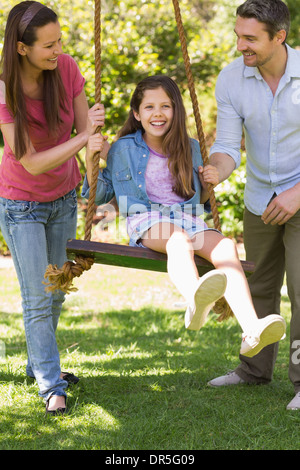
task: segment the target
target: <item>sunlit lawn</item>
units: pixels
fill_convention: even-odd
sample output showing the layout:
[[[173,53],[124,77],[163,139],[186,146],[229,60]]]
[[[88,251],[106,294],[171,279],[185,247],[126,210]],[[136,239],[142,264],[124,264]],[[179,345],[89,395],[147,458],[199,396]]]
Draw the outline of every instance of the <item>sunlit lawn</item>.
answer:
[[[235,367],[238,363],[238,353],[240,345],[240,330],[235,319],[220,324],[213,313],[200,333],[185,330],[183,321],[184,309],[174,303],[182,301],[171,284],[166,274],[148,272],[94,265],[92,269],[76,281],[79,291],[68,296],[61,319],[57,335],[63,370],[72,371],[81,378],[80,383],[68,390],[69,414],[63,417],[46,417],[42,400],[38,396],[37,384],[25,376],[26,350],[18,285],[13,267],[0,267],[0,338],[6,347],[6,354],[0,365],[0,449],[36,449],[167,450],[228,449],[300,449],[298,432],[300,421],[300,413],[286,411],[285,407],[293,396],[293,389],[288,379],[288,339],[281,343],[273,381],[269,386],[254,386],[244,385],[232,388],[214,389],[206,385],[208,380]],[[284,297],[283,313],[289,325],[290,310],[288,302]]]

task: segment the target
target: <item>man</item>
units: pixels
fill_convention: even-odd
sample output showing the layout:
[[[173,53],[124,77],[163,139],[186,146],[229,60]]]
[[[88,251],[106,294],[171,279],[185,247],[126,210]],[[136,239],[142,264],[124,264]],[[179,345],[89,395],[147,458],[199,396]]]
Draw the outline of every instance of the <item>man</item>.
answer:
[[[215,181],[210,177],[209,166],[204,170],[205,181],[215,184],[226,179],[240,163],[240,146],[242,133],[244,129],[247,158],[247,180],[245,191],[244,239],[247,259],[254,261],[256,265],[255,273],[248,279],[258,317],[280,312],[280,293],[285,272],[292,314],[291,321],[289,377],[294,386],[295,396],[286,409],[300,409],[300,126],[300,52],[291,48],[285,43],[290,24],[288,7],[280,0],[248,0],[237,8],[235,32],[237,39],[237,50],[243,54],[220,73],[216,87],[216,97],[218,106],[217,137],[210,153],[210,163],[218,168],[220,181]],[[271,381],[278,348],[277,344],[265,347],[257,356],[250,358],[240,356],[241,362],[235,371],[209,382],[211,386],[234,385],[241,383],[266,384]]]

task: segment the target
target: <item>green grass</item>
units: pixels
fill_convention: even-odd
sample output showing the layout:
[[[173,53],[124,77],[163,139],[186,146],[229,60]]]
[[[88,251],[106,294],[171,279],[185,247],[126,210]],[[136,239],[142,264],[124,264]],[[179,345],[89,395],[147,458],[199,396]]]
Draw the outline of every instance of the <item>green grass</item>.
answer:
[[[63,370],[72,371],[81,378],[79,384],[68,389],[69,414],[62,417],[45,416],[44,403],[39,397],[36,383],[25,376],[26,350],[18,285],[13,268],[0,268],[0,338],[6,345],[6,356],[0,365],[0,450],[149,450],[254,449],[300,449],[298,430],[300,422],[300,413],[286,410],[286,405],[293,396],[293,388],[288,379],[288,339],[281,343],[273,382],[266,386],[243,385],[231,388],[214,389],[206,385],[208,380],[235,367],[238,363],[238,353],[240,345],[240,330],[235,320],[218,323],[213,313],[201,332],[186,331],[183,324],[183,309],[174,307],[174,302],[181,300],[165,274],[137,271],[96,265],[76,281],[79,291],[68,296],[60,321],[57,336]],[[290,314],[289,303],[283,298],[283,313],[289,325]]]

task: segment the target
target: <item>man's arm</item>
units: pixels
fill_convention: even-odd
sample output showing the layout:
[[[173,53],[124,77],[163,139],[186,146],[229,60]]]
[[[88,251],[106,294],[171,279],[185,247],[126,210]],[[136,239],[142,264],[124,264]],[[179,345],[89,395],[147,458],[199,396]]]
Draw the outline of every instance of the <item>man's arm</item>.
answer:
[[[203,167],[199,167],[199,178],[202,186],[206,192],[207,186],[205,185],[210,184],[214,187],[229,177],[233,171],[237,167],[234,159],[227,154],[219,152],[215,152],[210,157],[210,163]]]
[[[236,164],[233,158],[229,155],[225,153],[215,152],[217,153],[212,153],[209,159],[211,165],[217,168],[219,176],[219,183],[225,180],[229,177],[236,167]],[[209,182],[211,181],[206,181]],[[212,183],[213,185],[213,180]]]
[[[232,94],[235,95],[232,90],[234,86],[222,71],[217,80],[215,93],[217,104],[217,118],[216,139],[210,150],[209,164],[218,168],[219,178],[218,184],[227,179],[236,168],[240,165],[241,159],[241,143],[243,128],[243,119],[240,113],[233,104]],[[208,182],[214,184],[213,180]]]
[[[233,171],[236,167],[235,161],[229,155],[224,153],[217,152],[210,155],[210,163],[203,167],[199,165],[199,179],[202,187],[201,200],[200,202],[206,201],[208,198],[207,184],[210,184],[214,187],[229,177]]]

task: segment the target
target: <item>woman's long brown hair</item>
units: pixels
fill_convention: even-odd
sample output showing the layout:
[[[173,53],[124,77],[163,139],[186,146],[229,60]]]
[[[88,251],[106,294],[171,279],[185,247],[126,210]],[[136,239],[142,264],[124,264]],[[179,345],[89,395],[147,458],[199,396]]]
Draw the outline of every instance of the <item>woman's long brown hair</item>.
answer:
[[[130,104],[131,108],[127,119],[124,125],[118,133],[117,137],[119,138],[134,132],[140,129],[144,132],[141,122],[135,119],[133,111],[138,112],[146,90],[162,87],[171,100],[174,109],[172,124],[163,141],[163,153],[168,156],[168,161],[169,169],[175,181],[174,188],[174,192],[178,195],[187,199],[191,197],[194,193],[193,184],[193,170],[191,148],[190,140],[187,132],[186,123],[186,113],[180,91],[176,83],[169,77],[162,75],[158,75],[145,78],[138,84],[132,96]]]
[[[30,1],[24,1],[15,6],[10,12],[7,21],[5,32],[4,43],[1,60],[1,68],[2,72],[0,78],[4,81],[6,90],[6,103],[14,118],[15,126],[14,147],[15,145],[15,156],[18,161],[26,152],[29,141],[29,125],[34,125],[38,126],[41,124],[27,114],[25,98],[22,87],[20,64],[21,58],[17,51],[17,42],[20,41],[28,46],[32,46],[36,40],[36,29],[52,22],[55,23],[58,21],[57,15],[50,9],[46,7],[40,9],[29,24],[22,37],[19,37],[18,27],[24,13],[34,2]],[[60,112],[61,108],[65,109],[65,91],[59,71],[57,68],[52,71],[43,71],[43,100],[44,110],[50,136],[55,134],[61,123]]]

